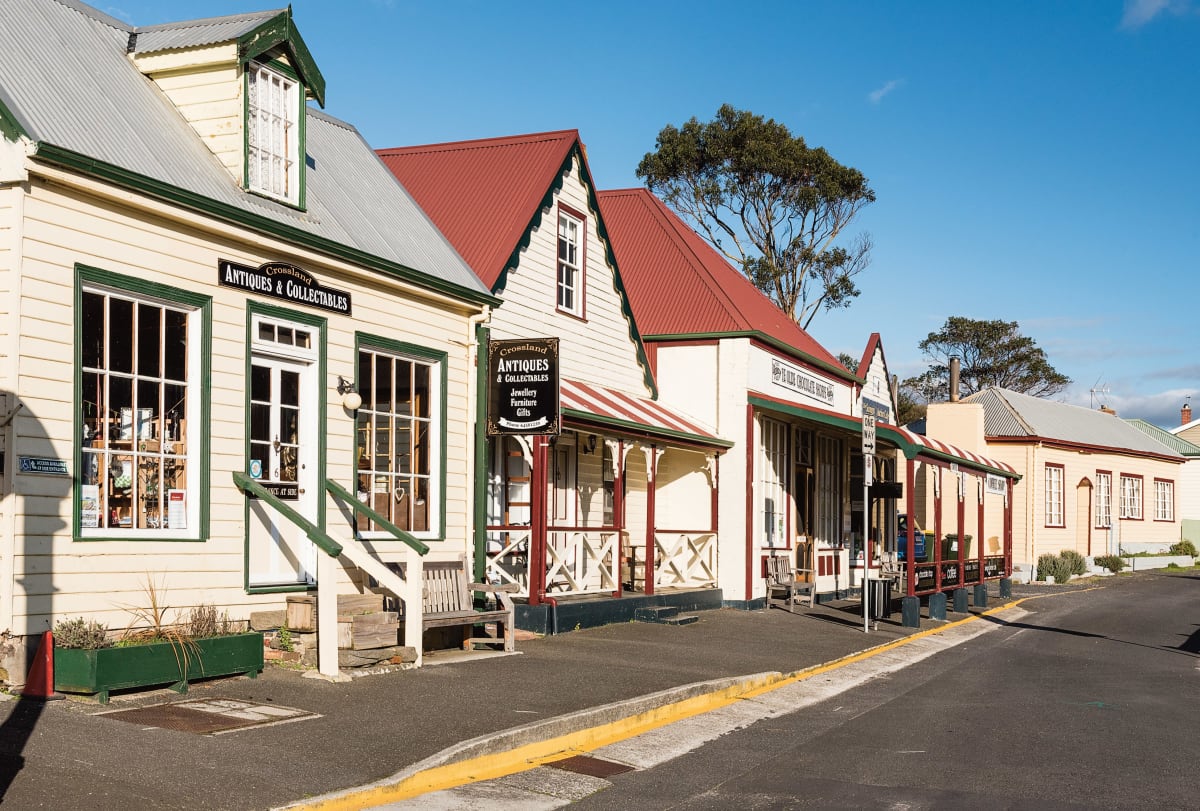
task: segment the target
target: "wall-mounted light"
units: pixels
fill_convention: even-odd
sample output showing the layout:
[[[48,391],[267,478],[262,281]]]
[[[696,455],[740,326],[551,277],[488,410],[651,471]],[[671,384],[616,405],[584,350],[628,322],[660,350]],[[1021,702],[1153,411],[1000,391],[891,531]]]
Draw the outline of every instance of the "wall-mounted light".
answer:
[[[362,398],[353,382],[345,380],[340,374],[338,377],[337,392],[343,397],[341,401],[344,408],[350,411],[356,411],[362,404]]]
[[[589,434],[584,449],[584,453],[589,454],[594,453],[597,442],[597,436],[594,434]]]

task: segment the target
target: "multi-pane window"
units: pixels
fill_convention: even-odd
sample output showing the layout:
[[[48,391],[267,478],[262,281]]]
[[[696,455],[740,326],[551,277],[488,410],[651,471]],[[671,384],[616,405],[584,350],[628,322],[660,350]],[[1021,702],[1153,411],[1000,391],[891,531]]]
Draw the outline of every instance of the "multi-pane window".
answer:
[[[560,212],[558,224],[557,297],[557,308],[578,315],[582,309],[581,270],[582,248],[582,221],[564,212]]]
[[[1096,477],[1095,500],[1095,527],[1100,528],[1106,528],[1111,526],[1112,522],[1111,510],[1112,502],[1112,478],[1111,473],[1103,472],[1097,472]]]
[[[194,464],[189,454],[197,420],[196,393],[189,383],[198,317],[186,308],[109,291],[83,290],[82,295],[80,355],[82,426],[79,486],[80,529],[83,536],[119,533],[178,536],[191,529],[194,535],[195,480],[189,490],[189,475]]]
[[[1143,516],[1142,507],[1142,477],[1122,475],[1120,479],[1120,518],[1125,519],[1141,520]]]
[[[1063,466],[1047,464],[1045,470],[1045,493],[1046,527],[1060,527],[1065,526],[1064,517],[1064,491],[1063,487],[1064,471]]]
[[[788,426],[783,423],[766,418],[761,418],[761,442],[758,455],[756,483],[760,513],[762,545],[768,547],[786,547],[785,518],[787,508]]]
[[[377,512],[400,529],[416,533],[427,533],[436,531],[439,478],[440,404],[434,401],[440,394],[433,382],[441,379],[438,363],[373,349],[362,349],[358,358],[358,390],[363,402],[357,413],[357,467],[359,495]],[[370,531],[379,529],[363,515],[358,520],[359,531]]]
[[[299,198],[300,147],[299,140],[300,129],[298,120],[301,108],[298,82],[273,69],[253,63],[247,68],[248,81],[247,140],[248,185],[250,190],[295,203]]]
[[[1154,519],[1160,521],[1174,521],[1174,483],[1171,481],[1155,479],[1154,484],[1155,488]]]

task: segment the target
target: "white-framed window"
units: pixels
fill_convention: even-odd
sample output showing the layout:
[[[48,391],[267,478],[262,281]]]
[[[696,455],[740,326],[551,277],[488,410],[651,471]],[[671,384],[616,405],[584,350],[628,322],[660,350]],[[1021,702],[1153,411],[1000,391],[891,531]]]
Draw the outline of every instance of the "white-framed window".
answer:
[[[1142,487],[1143,481],[1142,477],[1122,474],[1120,478],[1120,517],[1124,519],[1141,520],[1143,516],[1142,500],[1143,502]]]
[[[781,422],[764,417],[760,421],[761,438],[758,459],[756,482],[758,495],[761,546],[775,548],[787,547],[786,520],[788,505],[788,444],[789,426]]]
[[[356,448],[359,497],[395,526],[416,535],[433,536],[439,531],[442,473],[441,469],[443,421],[441,382],[444,362],[375,348],[360,348],[358,356],[358,391],[363,401],[357,413]],[[358,529],[364,533],[378,530],[365,515],[359,514]]]
[[[300,116],[302,108],[299,82],[270,67],[257,63],[250,63],[247,68],[247,183],[250,190],[294,204],[299,204],[299,180],[303,157],[300,144]]]
[[[198,538],[202,480],[198,455],[202,423],[200,399],[202,319],[196,308],[161,299],[85,284],[80,293],[80,337],[79,355],[81,432],[78,508],[80,537],[123,537],[153,539]]]
[[[1167,480],[1155,479],[1154,483],[1155,489],[1154,516],[1156,521],[1174,521],[1174,482]]]
[[[1097,471],[1096,476],[1095,501],[1095,527],[1100,528],[1111,527],[1112,519],[1111,509],[1112,505],[1112,473]]]
[[[1045,522],[1047,527],[1065,527],[1064,516],[1064,469],[1061,465],[1047,464],[1045,468],[1045,501],[1046,517]]]
[[[558,222],[557,255],[557,308],[574,315],[582,315],[582,299],[583,221],[569,212],[560,210]]]

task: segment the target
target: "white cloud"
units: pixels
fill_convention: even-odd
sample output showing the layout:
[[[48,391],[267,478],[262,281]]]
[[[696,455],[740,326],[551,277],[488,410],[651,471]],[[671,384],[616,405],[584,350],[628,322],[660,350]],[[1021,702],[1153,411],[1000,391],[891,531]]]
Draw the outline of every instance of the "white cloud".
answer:
[[[882,100],[886,96],[899,87],[903,85],[904,79],[897,79],[895,80],[890,80],[881,87],[869,93],[868,98],[871,103],[878,105]]]
[[[1189,7],[1190,0],[1125,0],[1125,7],[1121,22],[1121,29],[1135,29],[1147,24],[1165,12],[1176,16],[1186,13]]]

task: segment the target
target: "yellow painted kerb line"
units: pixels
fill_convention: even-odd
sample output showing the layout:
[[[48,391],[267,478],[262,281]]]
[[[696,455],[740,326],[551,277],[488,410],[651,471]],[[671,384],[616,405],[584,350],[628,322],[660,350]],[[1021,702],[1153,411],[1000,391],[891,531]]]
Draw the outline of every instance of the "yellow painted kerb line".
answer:
[[[909,643],[916,639],[944,632],[948,628],[967,623],[1017,606],[1026,600],[1052,594],[1021,598],[971,616],[932,628],[825,663],[788,674],[768,675],[611,722],[509,750],[428,769],[392,784],[375,786],[311,802],[306,805],[288,807],[320,811],[357,811],[471,783],[507,776],[576,754],[588,752],[690,717],[762,695],[771,691],[866,659]]]

